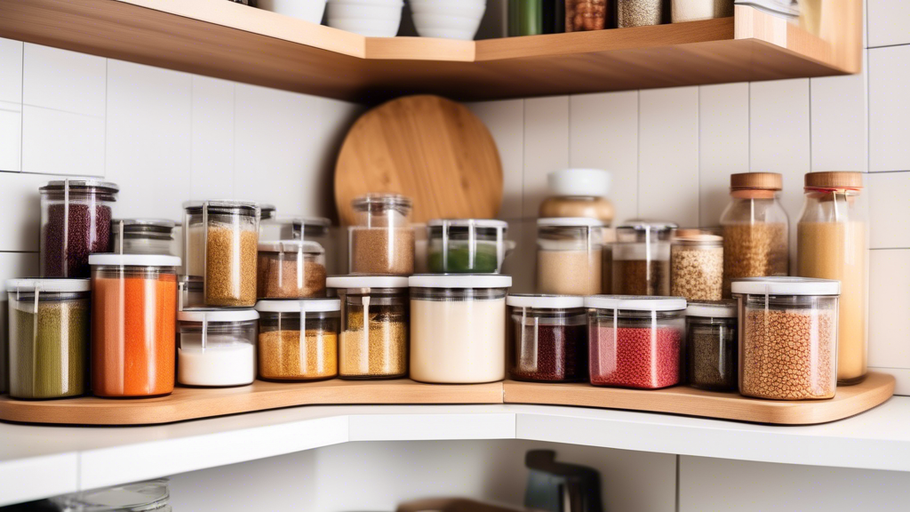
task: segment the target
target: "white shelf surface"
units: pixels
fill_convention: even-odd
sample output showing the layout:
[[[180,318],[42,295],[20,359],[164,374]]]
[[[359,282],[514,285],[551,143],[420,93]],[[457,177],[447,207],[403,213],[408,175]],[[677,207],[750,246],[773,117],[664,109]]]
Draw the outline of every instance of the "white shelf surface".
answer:
[[[886,403],[859,416],[824,425],[808,426],[769,426],[650,413],[536,405],[396,406],[319,406],[301,407],[149,427],[51,427],[0,423],[0,506],[61,494],[253,460],[354,441],[519,439],[739,460],[851,468],[910,471],[910,397],[894,397]]]

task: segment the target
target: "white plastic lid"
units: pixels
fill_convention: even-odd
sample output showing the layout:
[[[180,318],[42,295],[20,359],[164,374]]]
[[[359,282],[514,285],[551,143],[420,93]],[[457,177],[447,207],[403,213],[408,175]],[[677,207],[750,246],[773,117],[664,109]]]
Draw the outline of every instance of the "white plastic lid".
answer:
[[[509,306],[526,308],[547,309],[563,309],[580,308],[584,307],[585,302],[583,296],[559,295],[512,294],[507,296],[506,303]]]
[[[326,288],[333,288],[352,289],[359,288],[407,288],[409,285],[407,277],[401,276],[359,275],[346,275],[342,276],[331,276],[326,278]]]
[[[596,219],[579,217],[566,217],[562,218],[542,218],[538,219],[537,224],[540,228],[542,226],[565,227],[603,227],[604,225],[602,221]]]
[[[178,267],[181,263],[181,258],[176,256],[166,255],[136,254],[123,254],[106,253],[102,254],[93,254],[89,256],[89,265],[119,266],[133,266]]]
[[[507,288],[512,286],[512,276],[489,274],[423,274],[411,276],[407,279],[411,288],[453,288],[462,289],[485,288]]]
[[[733,280],[731,289],[733,294],[766,295],[831,296],[840,295],[840,281],[834,280],[801,277],[771,276],[769,277],[748,278]]]
[[[450,226],[465,227],[473,226],[479,228],[500,228],[507,229],[509,224],[505,221],[490,219],[432,219],[427,224],[428,227],[438,227],[446,225]]]
[[[733,318],[737,317],[737,304],[735,300],[724,300],[726,301],[703,302],[695,302],[689,303],[686,309],[686,315],[694,317],[715,318]]]
[[[315,299],[287,300],[261,300],[255,305],[255,310],[261,312],[277,312],[300,313],[331,312],[340,310],[340,299],[334,298],[319,298]]]
[[[618,296],[597,295],[585,297],[585,307],[589,308],[604,309],[610,309],[642,311],[681,311],[686,309],[687,303],[685,299],[680,297],[638,296]]]
[[[548,182],[551,192],[557,196],[598,196],[602,197],[608,195],[611,182],[611,173],[605,170],[595,169],[572,168],[550,172],[548,176]]]
[[[299,240],[287,240],[275,241],[259,242],[258,247],[258,252],[289,253],[294,253],[301,252],[311,254],[320,254],[325,252],[323,248],[318,242]]]
[[[178,321],[201,322],[205,320],[210,323],[215,322],[235,322],[257,320],[260,315],[255,309],[220,309],[214,310],[196,309],[194,310],[187,310],[179,311],[176,317]]]
[[[90,291],[90,283],[89,279],[64,279],[42,278],[19,278],[6,280],[6,287],[8,291],[33,292],[37,287],[42,292],[56,292],[65,293],[86,292]]]

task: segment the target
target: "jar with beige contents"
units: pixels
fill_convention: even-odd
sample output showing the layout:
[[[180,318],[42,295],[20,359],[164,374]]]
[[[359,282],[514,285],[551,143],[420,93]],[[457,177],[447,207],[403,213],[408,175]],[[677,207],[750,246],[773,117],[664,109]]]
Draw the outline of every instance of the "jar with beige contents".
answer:
[[[351,274],[411,275],[414,271],[415,233],[410,223],[412,201],[404,196],[392,194],[369,194],[351,201],[357,223],[349,228],[349,266]]]
[[[538,220],[538,241],[537,286],[539,293],[565,295],[593,295],[601,292],[603,263],[602,222],[588,218],[546,218]]]

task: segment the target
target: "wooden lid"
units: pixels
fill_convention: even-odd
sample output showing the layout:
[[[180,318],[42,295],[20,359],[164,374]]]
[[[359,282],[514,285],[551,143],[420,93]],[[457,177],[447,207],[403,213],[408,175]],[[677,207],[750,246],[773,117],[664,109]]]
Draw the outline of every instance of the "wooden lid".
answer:
[[[778,173],[758,172],[731,174],[731,189],[752,189],[773,190],[778,191],[782,190],[782,175]]]
[[[839,189],[843,188],[858,189],[863,188],[863,175],[859,172],[846,172],[840,171],[838,172],[813,172],[805,174],[805,186],[815,188],[832,188]]]

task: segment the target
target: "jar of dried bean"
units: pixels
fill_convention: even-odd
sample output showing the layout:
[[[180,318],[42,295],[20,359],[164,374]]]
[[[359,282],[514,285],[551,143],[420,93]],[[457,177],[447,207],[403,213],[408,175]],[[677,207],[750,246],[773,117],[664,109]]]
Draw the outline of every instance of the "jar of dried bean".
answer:
[[[676,385],[680,382],[681,352],[684,340],[686,300],[678,297],[610,296],[600,295],[585,298],[585,306],[588,311],[590,381],[594,385],[650,389],[656,389]]]
[[[178,255],[175,242],[174,233],[175,222],[167,219],[114,219],[112,223],[112,252],[127,254],[163,254]]]
[[[299,240],[287,240],[283,241],[265,242],[258,243],[259,257],[257,268],[258,278],[258,296],[262,299],[280,298],[285,299],[297,299],[324,295],[326,276],[324,250],[318,243]]]
[[[347,379],[383,379],[405,377],[408,372],[409,327],[408,278],[401,276],[351,276],[332,276],[327,279],[327,287],[335,292],[341,300],[341,333],[339,343],[339,377]]]
[[[671,295],[684,297],[689,301],[721,300],[722,296],[723,272],[723,244],[722,237],[711,235],[695,235],[674,238],[671,247]]]
[[[509,366],[511,379],[544,382],[571,382],[587,380],[587,328],[583,297],[575,296],[510,294],[505,301],[509,311],[509,337],[510,343]]]
[[[119,188],[116,184],[92,179],[66,179],[51,181],[40,188],[41,202],[40,268],[42,277],[89,277],[90,271],[88,260],[89,254],[109,252],[111,248],[111,233],[112,205],[116,201]]]
[[[269,380],[290,381],[305,381],[325,379],[335,377],[338,372],[338,339],[340,300],[332,298],[319,298],[298,300],[265,300],[257,302],[256,309],[259,313],[258,360],[260,378]]]
[[[714,391],[735,391],[737,387],[737,343],[737,313],[736,302],[732,300],[689,303],[686,311],[686,348],[685,355],[687,381],[692,387]]]
[[[670,295],[670,262],[671,236],[677,225],[673,223],[638,220],[634,220],[616,228],[616,240],[613,244],[612,265],[612,294],[619,295],[665,296]]]
[[[351,201],[355,216],[355,225],[349,227],[349,266],[351,274],[410,275],[414,270],[414,231],[410,223],[412,200],[401,195],[389,194],[369,194]]]
[[[601,293],[603,262],[603,223],[597,219],[575,217],[577,218],[538,218],[537,291],[546,294],[575,295],[592,295]]]
[[[739,391],[746,396],[783,400],[821,399],[835,397],[837,377],[838,302],[840,291],[840,281],[791,277],[765,277],[737,280],[732,283],[732,291],[738,302],[740,330],[739,339]]]
[[[782,189],[782,176],[777,173],[744,173],[731,175],[731,200],[719,220],[723,230],[724,246],[724,298],[730,298],[730,284],[733,280],[746,277],[785,276],[789,274],[788,233],[789,219],[779,200],[779,194]]]

